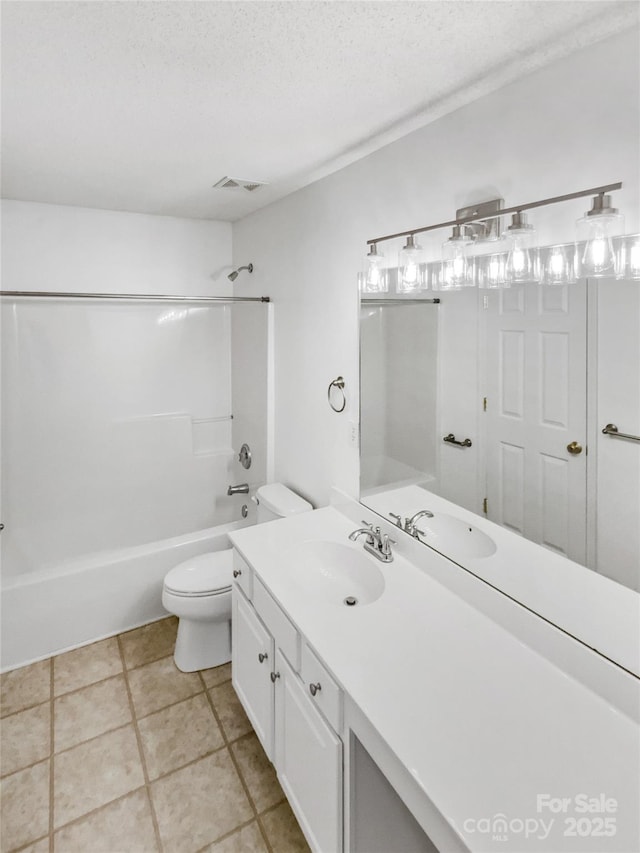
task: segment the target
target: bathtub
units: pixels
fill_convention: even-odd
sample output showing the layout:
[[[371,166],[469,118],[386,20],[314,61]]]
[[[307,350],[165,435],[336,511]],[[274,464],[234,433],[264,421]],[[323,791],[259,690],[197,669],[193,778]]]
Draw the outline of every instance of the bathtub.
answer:
[[[230,547],[228,532],[255,522],[251,517],[246,520],[233,522],[144,545],[87,555],[56,567],[3,580],[1,600],[1,670],[6,671],[163,618],[168,615],[160,603],[164,575],[179,562],[208,551],[224,550]]]

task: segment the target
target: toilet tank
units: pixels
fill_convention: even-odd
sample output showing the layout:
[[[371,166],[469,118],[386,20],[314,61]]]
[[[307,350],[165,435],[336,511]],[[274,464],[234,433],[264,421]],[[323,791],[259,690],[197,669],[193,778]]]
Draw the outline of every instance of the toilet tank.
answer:
[[[310,503],[279,482],[262,486],[257,490],[255,498],[257,505],[257,522],[260,523],[301,513],[310,511],[314,508]]]

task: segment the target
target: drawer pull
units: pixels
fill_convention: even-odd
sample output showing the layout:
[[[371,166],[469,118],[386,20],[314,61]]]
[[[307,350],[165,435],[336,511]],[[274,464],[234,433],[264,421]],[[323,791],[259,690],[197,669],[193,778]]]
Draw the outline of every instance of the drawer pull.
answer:
[[[239,577],[242,573],[242,571],[238,569],[234,569],[233,572],[233,577],[235,578]]]
[[[309,685],[309,688],[311,695],[315,697],[317,693],[321,690],[321,685],[318,681],[318,683],[314,684],[313,683]]]
[[[268,654],[266,653],[259,653],[258,656],[259,663],[263,663],[268,657]]]
[[[276,680],[280,678],[280,673],[278,672],[271,672],[270,675],[271,680],[275,685]]]

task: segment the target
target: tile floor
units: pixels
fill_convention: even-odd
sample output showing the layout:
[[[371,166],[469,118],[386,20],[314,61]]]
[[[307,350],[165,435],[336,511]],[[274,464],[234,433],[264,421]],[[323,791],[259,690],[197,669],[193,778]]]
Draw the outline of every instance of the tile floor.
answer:
[[[270,765],[232,688],[230,664],[198,673],[182,674],[175,668],[172,657],[177,621],[172,617],[1,676],[1,776],[2,813],[0,853],[192,853],[302,853],[309,850]]]

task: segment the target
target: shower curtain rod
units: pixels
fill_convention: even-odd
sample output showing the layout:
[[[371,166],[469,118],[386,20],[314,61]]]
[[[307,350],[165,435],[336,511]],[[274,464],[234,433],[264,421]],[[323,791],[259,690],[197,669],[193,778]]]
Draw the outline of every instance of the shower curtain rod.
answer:
[[[209,303],[217,303],[270,302],[270,297],[225,297],[203,296],[164,295],[156,294],[133,294],[73,292],[41,291],[20,291],[0,290],[0,296],[4,297],[55,298],[86,299],[121,300],[138,301],[200,302]]]

